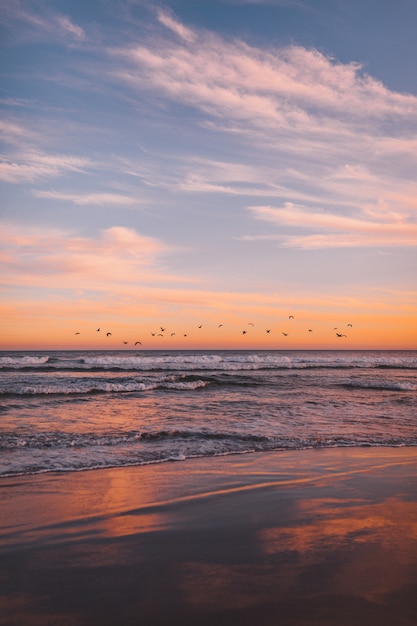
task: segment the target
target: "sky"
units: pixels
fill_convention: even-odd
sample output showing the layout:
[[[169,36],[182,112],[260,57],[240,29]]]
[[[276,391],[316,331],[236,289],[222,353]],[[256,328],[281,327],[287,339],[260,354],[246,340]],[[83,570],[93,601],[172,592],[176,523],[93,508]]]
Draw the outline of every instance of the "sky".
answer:
[[[170,0],[163,2],[144,0],[1,0],[0,236],[1,254],[0,349],[270,349],[417,349],[417,2],[413,0]]]

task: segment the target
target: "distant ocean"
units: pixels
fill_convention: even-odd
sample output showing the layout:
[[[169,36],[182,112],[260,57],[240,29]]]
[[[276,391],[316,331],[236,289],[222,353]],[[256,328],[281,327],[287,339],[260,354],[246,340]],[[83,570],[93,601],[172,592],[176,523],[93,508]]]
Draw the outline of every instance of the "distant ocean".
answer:
[[[417,446],[417,351],[53,351],[47,352],[0,352],[0,473],[1,477],[51,472],[66,472],[184,460],[194,457],[214,457],[220,455],[315,448],[373,446]]]

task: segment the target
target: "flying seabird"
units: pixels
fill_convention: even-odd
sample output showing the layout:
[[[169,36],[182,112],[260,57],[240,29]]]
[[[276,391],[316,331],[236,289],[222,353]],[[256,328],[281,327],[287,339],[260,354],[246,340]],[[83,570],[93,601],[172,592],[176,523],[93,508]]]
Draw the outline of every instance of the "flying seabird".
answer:
[[[99,327],[96,331],[96,332],[100,332],[101,329]]]
[[[107,336],[106,334],[107,337],[112,335],[112,333],[111,332],[107,332]]]
[[[135,345],[135,346],[139,344],[141,345],[143,344],[139,341],[136,341],[134,345]]]
[[[174,333],[170,333],[172,334],[169,336],[173,336],[177,333],[172,332]]]
[[[347,324],[348,327],[352,327],[352,324],[350,323]]]
[[[288,333],[283,332],[281,333],[285,336],[288,336]]]
[[[199,325],[198,328],[201,329],[202,327],[202,325]]]
[[[185,334],[182,336],[186,337],[189,335]]]
[[[340,338],[341,337],[347,337],[347,335],[340,333],[336,333],[336,336]]]
[[[247,333],[246,329],[245,331],[244,329],[242,332],[243,335]]]
[[[218,327],[219,328],[223,326],[223,324],[219,324]]]
[[[295,316],[291,315],[290,314],[289,319],[294,319],[294,317]]]
[[[254,323],[250,323],[252,322],[248,323],[248,325],[255,326]]]
[[[80,333],[81,332],[76,332],[75,335],[79,335]]]
[[[268,335],[271,331],[271,329],[266,329],[266,333],[268,333]]]
[[[166,329],[162,327],[160,327],[161,332],[164,332]]]

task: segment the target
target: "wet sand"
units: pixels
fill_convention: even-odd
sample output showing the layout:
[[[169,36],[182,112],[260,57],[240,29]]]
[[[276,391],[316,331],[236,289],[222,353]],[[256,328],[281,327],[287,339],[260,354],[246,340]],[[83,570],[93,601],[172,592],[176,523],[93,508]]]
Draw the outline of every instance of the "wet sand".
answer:
[[[15,625],[187,625],[371,626],[415,626],[417,622],[417,449],[359,448],[267,453],[192,460],[152,466],[4,479],[0,483],[0,624]]]

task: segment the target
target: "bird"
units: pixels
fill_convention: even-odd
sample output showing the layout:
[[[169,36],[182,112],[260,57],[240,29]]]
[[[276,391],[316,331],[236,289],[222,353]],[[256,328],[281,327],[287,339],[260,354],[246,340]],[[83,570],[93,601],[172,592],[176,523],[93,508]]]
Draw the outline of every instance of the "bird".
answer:
[[[185,337],[187,337],[187,334],[182,335]]]
[[[219,328],[223,326],[223,324],[219,324],[218,327]]]
[[[160,332],[157,336],[163,337],[164,335],[161,333]]]
[[[112,335],[112,333],[111,332],[107,332],[106,337],[107,335],[107,337]]]
[[[79,335],[80,333],[81,332],[76,332],[75,335]]]
[[[139,345],[143,345],[142,344],[140,341],[136,341],[134,345],[135,345],[135,346],[139,344]]]
[[[202,327],[202,325],[199,325],[198,328],[201,329]]]
[[[151,332],[151,336],[155,336],[156,334],[157,333]]]
[[[255,326],[254,323],[250,323],[252,322],[248,323],[248,325],[250,325],[254,327]]]
[[[352,324],[350,323],[347,324],[348,327],[352,327]]]
[[[174,332],[172,333],[171,333],[170,337],[171,335],[171,337],[175,335],[177,333]]]
[[[166,329],[162,327],[160,327],[161,332],[164,332]]]
[[[311,329],[309,329],[308,332],[310,332],[310,333],[314,331]]]
[[[246,329],[245,331],[244,329],[242,332],[243,335],[247,333]]]
[[[101,329],[99,328],[97,328],[96,332],[100,332]]]
[[[294,316],[293,315],[289,315],[289,319],[294,319]]]
[[[266,333],[269,334],[271,331],[271,329],[266,329]]]
[[[347,335],[340,333],[336,333],[336,336],[340,338],[341,337],[347,337]]]
[[[288,336],[288,333],[283,332],[281,333],[285,336]]]

